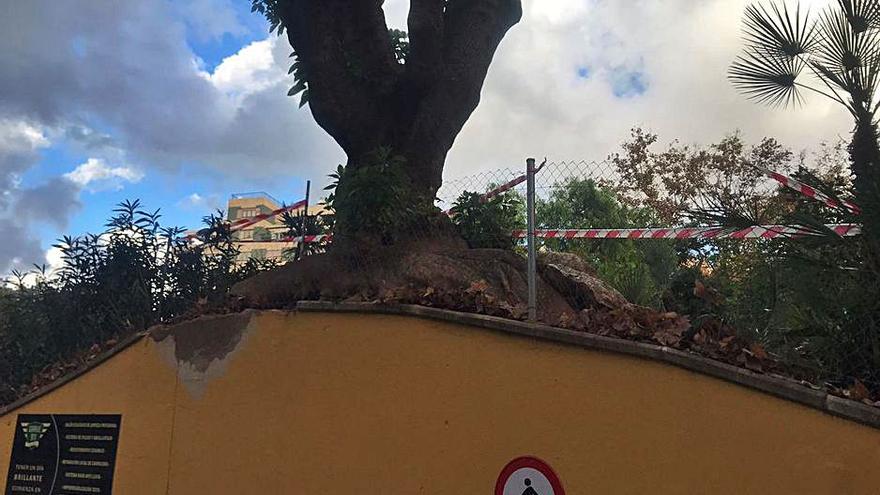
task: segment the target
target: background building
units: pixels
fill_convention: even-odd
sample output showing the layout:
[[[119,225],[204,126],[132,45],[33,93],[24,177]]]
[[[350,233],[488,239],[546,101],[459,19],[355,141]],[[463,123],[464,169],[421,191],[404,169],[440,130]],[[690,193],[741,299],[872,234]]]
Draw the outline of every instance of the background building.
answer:
[[[280,214],[260,221],[234,233],[233,238],[238,241],[238,246],[241,252],[240,261],[244,261],[250,258],[263,259],[278,259],[282,257],[285,251],[296,246],[295,242],[281,242],[287,235],[287,228],[284,224]],[[261,214],[269,213],[282,207],[282,203],[269,194],[264,192],[243,193],[232,194],[227,205],[227,220],[231,222],[255,217]],[[315,215],[324,213],[323,205],[310,205],[306,214]],[[290,212],[295,216],[303,214],[303,207]]]

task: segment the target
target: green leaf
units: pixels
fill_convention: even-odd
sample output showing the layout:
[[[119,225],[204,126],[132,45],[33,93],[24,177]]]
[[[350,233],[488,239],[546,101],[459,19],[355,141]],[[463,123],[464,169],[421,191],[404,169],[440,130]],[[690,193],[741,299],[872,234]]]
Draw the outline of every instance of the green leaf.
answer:
[[[287,96],[293,96],[302,91],[303,91],[304,88],[299,87],[300,85],[301,84],[297,83],[288,91]]]
[[[750,47],[744,54],[736,59],[729,69],[729,78],[733,85],[749,98],[772,106],[781,105],[796,105],[802,103],[802,98],[797,88],[796,81],[805,64],[800,58],[779,57]]]

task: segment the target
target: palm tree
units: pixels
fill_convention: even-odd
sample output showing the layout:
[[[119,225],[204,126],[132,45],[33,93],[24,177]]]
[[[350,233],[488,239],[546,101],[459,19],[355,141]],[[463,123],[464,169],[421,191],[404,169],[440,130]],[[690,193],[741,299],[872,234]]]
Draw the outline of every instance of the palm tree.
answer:
[[[880,80],[880,0],[839,0],[815,16],[796,5],[791,8],[785,3],[753,4],[746,8],[744,19],[744,51],[730,67],[729,78],[735,87],[751,99],[774,106],[795,106],[803,103],[802,92],[809,91],[834,100],[846,108],[854,118],[855,126],[849,150],[857,200],[862,208],[860,219],[873,259],[868,263],[876,264],[880,258],[880,150],[876,115],[878,110],[877,87]]]
[[[768,4],[752,4],[746,8],[744,19],[745,46],[742,53],[730,66],[729,77],[734,86],[751,99],[774,106],[790,106],[803,104],[802,93],[808,91],[831,99],[849,110],[855,124],[849,150],[856,202],[861,206],[861,214],[846,220],[858,220],[862,225],[863,238],[844,241],[828,235],[811,243],[800,241],[783,248],[781,259],[801,269],[793,272],[807,275],[799,286],[807,296],[797,313],[802,321],[791,326],[806,335],[804,342],[813,342],[824,367],[846,376],[858,377],[876,390],[880,390],[880,240],[880,150],[877,119],[880,76],[880,0],[837,0],[817,14],[771,0]],[[847,294],[822,306],[811,303],[810,293]],[[823,223],[821,215],[792,215],[793,220],[819,226]],[[854,288],[848,292],[834,292],[841,287]],[[825,347],[833,352],[820,351]]]

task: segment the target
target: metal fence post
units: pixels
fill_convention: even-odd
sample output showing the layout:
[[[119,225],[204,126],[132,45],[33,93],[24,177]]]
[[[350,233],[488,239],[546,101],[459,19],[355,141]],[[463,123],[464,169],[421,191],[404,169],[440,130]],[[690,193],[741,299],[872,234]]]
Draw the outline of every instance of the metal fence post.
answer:
[[[535,322],[537,318],[536,287],[536,257],[535,234],[535,158],[527,158],[527,233],[528,255],[527,275],[528,285],[528,322]]]
[[[295,260],[298,261],[302,258],[305,252],[305,243],[303,238],[307,235],[306,230],[309,204],[310,186],[310,180],[307,179],[305,197],[305,206],[300,216],[300,235],[301,239],[297,242]]]

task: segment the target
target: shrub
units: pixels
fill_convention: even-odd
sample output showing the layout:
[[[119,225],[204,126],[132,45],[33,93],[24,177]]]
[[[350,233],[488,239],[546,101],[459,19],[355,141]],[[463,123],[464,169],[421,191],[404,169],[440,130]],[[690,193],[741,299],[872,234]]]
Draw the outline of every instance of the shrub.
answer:
[[[182,229],[160,227],[158,210],[152,212],[142,209],[139,200],[118,205],[103,234],[62,238],[56,246],[62,253],[63,265],[57,273],[51,274],[39,269],[26,274],[17,273],[0,292],[0,403],[8,403],[23,393],[34,376],[46,367],[88,349],[94,344],[126,336],[155,324],[181,317],[195,307],[221,303],[233,284],[261,270],[273,266],[272,262],[251,260],[237,265],[238,250],[232,242],[228,226],[219,213],[205,218],[206,227],[198,235],[206,242],[195,245],[182,236]]]
[[[519,242],[511,235],[513,231],[523,229],[525,225],[524,212],[524,202],[522,198],[514,193],[510,192],[497,195],[488,200],[483,200],[481,193],[463,192],[454,203],[452,209],[452,221],[457,227],[460,234],[468,243],[471,248],[486,248],[511,249]]]

